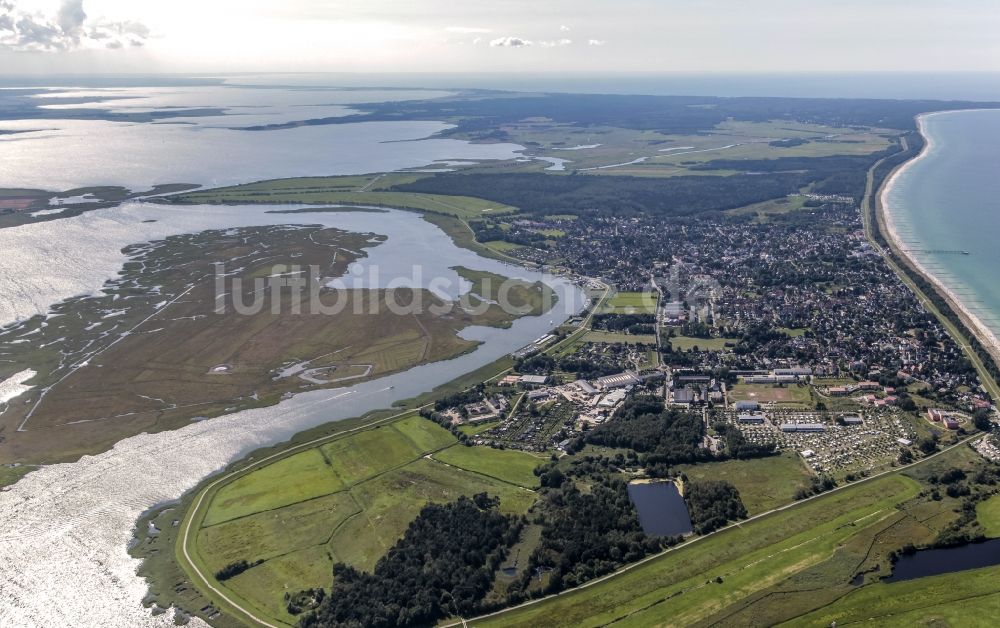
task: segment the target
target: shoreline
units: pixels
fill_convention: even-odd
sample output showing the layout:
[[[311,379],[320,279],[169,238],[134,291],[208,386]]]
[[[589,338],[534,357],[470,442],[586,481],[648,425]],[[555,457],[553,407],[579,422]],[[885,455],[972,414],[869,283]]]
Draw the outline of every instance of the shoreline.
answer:
[[[109,626],[172,626],[171,612],[155,616],[141,603],[149,593],[149,581],[136,573],[142,562],[128,553],[137,521],[153,506],[177,501],[206,479],[260,449],[287,442],[300,433],[352,419],[391,409],[395,403],[416,399],[499,360],[554,327],[548,316],[518,318],[508,330],[481,328],[492,333],[474,339],[487,340],[474,351],[452,359],[417,366],[400,375],[377,378],[350,387],[301,393],[275,406],[240,411],[165,432],[144,432],[119,441],[102,454],[84,456],[75,462],[49,465],[30,472],[0,495],[0,594],[7,602],[0,606],[0,623],[7,625],[72,625],[85,616],[107,617]],[[408,213],[399,212],[407,220],[385,234],[393,238],[416,232],[415,240],[439,254],[437,265],[462,265],[502,272],[510,265],[482,257],[453,243],[446,233]],[[583,308],[586,296],[567,279],[548,277],[544,281],[557,290],[560,304],[549,316],[570,307]],[[372,214],[357,214],[359,224],[371,225]],[[526,270],[526,279],[542,278],[539,273]],[[245,217],[231,209],[219,215]],[[50,604],[52,597],[63,599],[63,604]],[[269,216],[275,222],[288,216]],[[177,212],[176,207],[156,211]],[[77,595],[64,595],[71,588]]]
[[[926,142],[918,155],[900,165],[889,175],[875,199],[876,220],[884,226],[885,235],[891,246],[903,261],[928,281],[958,315],[969,332],[977,338],[996,361],[1000,364],[1000,339],[995,331],[967,307],[953,290],[946,285],[923,264],[916,256],[905,249],[903,241],[897,231],[897,226],[889,200],[889,195],[897,181],[899,176],[913,165],[930,155],[935,146],[935,141],[926,128],[926,119],[947,113],[957,113],[967,111],[986,111],[983,109],[970,109],[966,110],[922,113],[916,117],[918,131]]]

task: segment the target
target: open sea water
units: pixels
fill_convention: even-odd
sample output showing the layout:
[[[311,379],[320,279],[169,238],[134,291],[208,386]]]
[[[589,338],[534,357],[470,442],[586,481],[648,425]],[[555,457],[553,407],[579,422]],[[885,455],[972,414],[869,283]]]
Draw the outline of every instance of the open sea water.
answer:
[[[887,191],[885,199],[886,208],[905,249],[928,271],[949,288],[968,310],[996,335],[1000,337],[1000,110],[971,110],[933,114],[923,117],[923,130],[931,145],[921,156],[904,167]]]

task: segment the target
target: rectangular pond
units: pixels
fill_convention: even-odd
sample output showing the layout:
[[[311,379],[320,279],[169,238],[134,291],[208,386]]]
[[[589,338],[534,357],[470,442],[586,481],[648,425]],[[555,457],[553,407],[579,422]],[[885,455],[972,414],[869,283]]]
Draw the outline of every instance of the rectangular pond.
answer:
[[[638,513],[639,520],[644,532],[651,536],[672,536],[690,533],[693,529],[688,510],[682,496],[673,482],[636,482],[628,485],[628,494]]]

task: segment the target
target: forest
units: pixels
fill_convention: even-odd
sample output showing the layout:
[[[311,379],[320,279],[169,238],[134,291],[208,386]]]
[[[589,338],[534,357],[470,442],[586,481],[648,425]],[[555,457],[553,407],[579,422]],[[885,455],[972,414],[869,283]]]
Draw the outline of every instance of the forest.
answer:
[[[508,591],[509,602],[515,602],[526,597],[535,574],[548,573],[549,577],[544,593],[551,593],[572,587],[605,574],[624,564],[637,560],[661,549],[661,541],[646,536],[642,531],[637,516],[628,496],[626,481],[606,473],[597,473],[588,477],[588,489],[585,493],[572,481],[560,481],[559,486],[544,488],[541,512],[537,519],[543,526],[540,544],[529,558],[529,568],[519,582],[514,583]]]
[[[592,319],[592,326],[594,329],[611,331],[626,331],[632,334],[651,334],[655,333],[655,315],[651,314],[622,314],[612,313],[610,314],[596,314]]]
[[[712,455],[701,446],[703,434],[702,419],[696,414],[672,409],[664,411],[662,401],[654,397],[638,397],[627,402],[617,411],[612,420],[602,424],[586,435],[586,442],[598,445],[631,449],[641,454],[646,464],[663,464],[667,465],[692,463],[709,459]]]
[[[747,511],[741,500],[739,492],[731,483],[725,481],[705,480],[685,482],[684,497],[695,532],[699,534],[707,534],[723,527],[731,521],[741,520],[747,518]]]
[[[894,154],[900,151],[899,145],[893,145],[887,149],[870,155],[839,155],[820,157],[782,157],[771,159],[749,160],[713,160],[699,165],[691,166],[690,170],[737,170],[743,172],[759,172],[774,173],[797,172],[804,173],[809,181],[814,182],[811,191],[816,194],[837,195],[849,195],[859,202],[864,195],[868,168],[880,159]]]
[[[742,174],[721,177],[707,176],[681,176],[662,178],[621,176],[555,175],[530,173],[441,174],[392,187],[391,191],[451,195],[473,196],[518,207],[524,212],[538,214],[565,213],[582,213],[617,216],[641,214],[664,216],[679,216],[732,209],[796,193],[811,180],[806,174],[799,172],[783,172],[762,176]]]
[[[303,617],[301,624],[304,628],[337,625],[377,627],[426,625],[451,615],[466,615],[475,611],[480,601],[490,589],[495,575],[509,548],[520,536],[522,519],[498,513],[499,500],[482,493],[470,498],[464,496],[448,504],[430,504],[424,507],[403,536],[375,566],[373,573],[364,573],[342,563],[334,564],[332,589],[315,611]]]

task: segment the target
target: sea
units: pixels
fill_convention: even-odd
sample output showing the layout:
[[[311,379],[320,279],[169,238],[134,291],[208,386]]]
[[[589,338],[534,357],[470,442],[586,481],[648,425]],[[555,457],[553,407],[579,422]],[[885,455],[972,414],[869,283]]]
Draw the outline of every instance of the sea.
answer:
[[[1000,337],[1000,110],[970,110],[929,114],[920,119],[928,145],[921,156],[905,165],[886,189],[883,198],[886,212],[905,251],[951,292],[954,297],[995,337]]]

